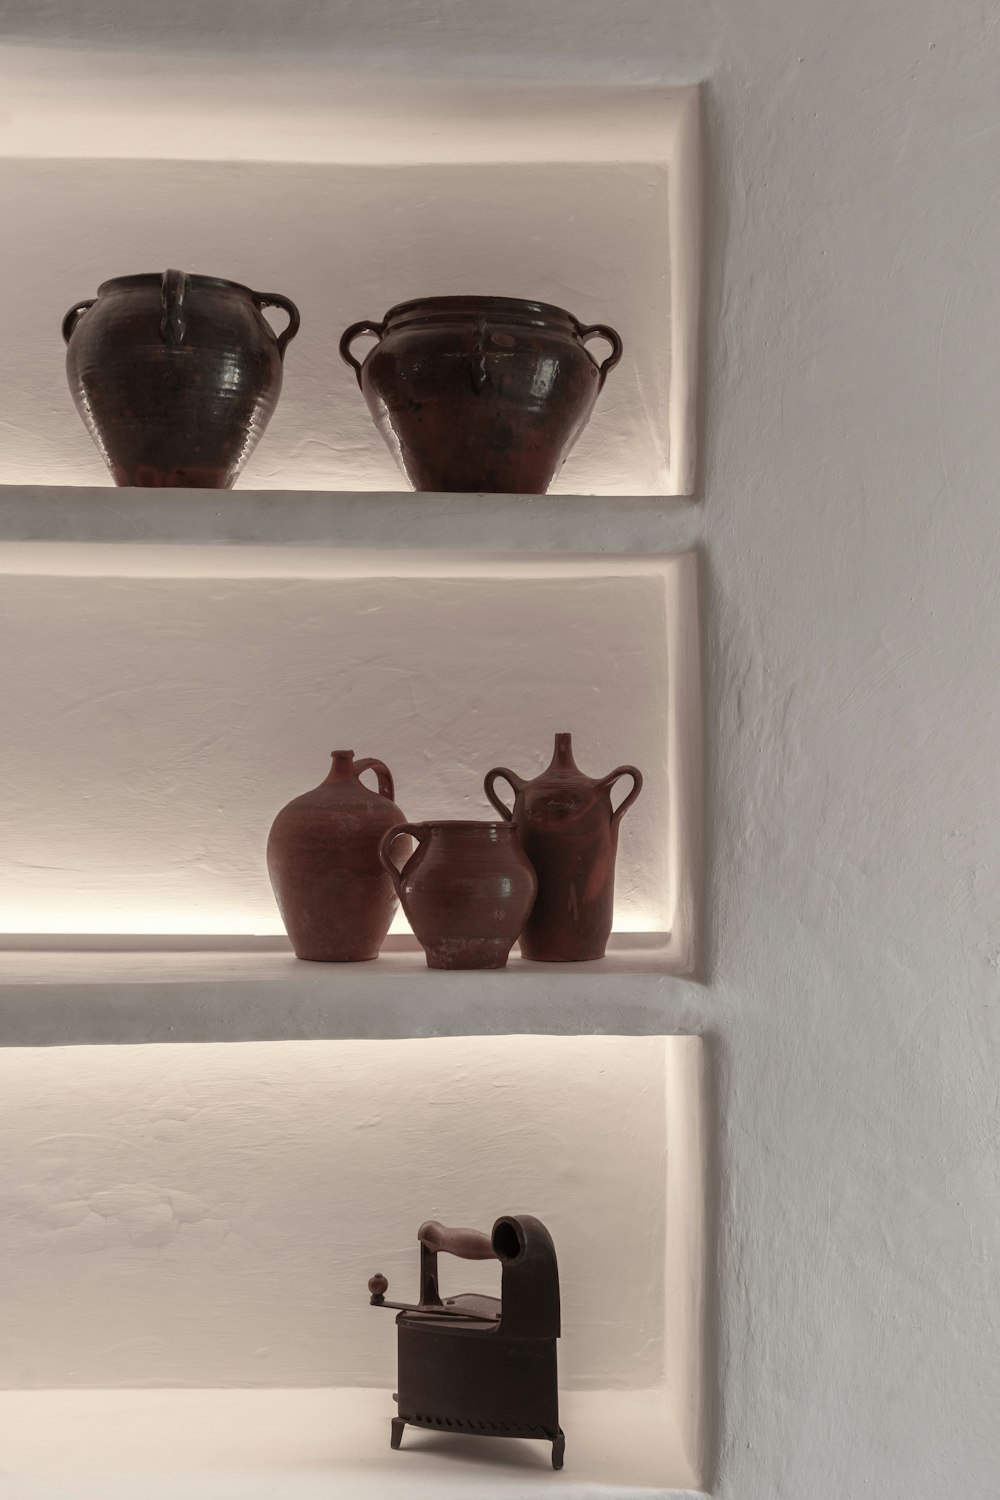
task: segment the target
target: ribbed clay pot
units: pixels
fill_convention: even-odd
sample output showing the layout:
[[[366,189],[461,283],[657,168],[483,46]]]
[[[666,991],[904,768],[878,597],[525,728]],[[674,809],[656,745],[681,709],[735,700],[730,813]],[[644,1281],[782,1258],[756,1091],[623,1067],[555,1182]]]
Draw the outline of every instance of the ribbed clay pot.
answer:
[[[277,904],[297,958],[329,962],[366,961],[377,957],[397,906],[395,889],[379,858],[380,843],[387,830],[400,823],[403,815],[395,804],[393,780],[388,768],[376,758],[354,759],[352,750],[333,752],[331,770],[322,784],[290,801],[276,816],[267,843],[267,866]],[[378,794],[358,779],[368,769],[377,776]]]
[[[233,281],[170,271],[113,278],[99,285],[97,298],[76,304],[63,319],[62,330],[67,346],[67,378],[76,407],[118,486],[230,488],[268,425],[281,389],[284,350],[299,328],[299,313],[283,295],[255,292]],[[288,314],[289,323],[279,336],[274,333],[260,309],[276,305]]]
[[[615,864],[620,820],[642,790],[642,774],[633,766],[620,766],[601,778],[592,778],[580,771],[574,763],[570,733],[556,734],[552,763],[533,780],[526,780],[507,768],[495,768],[485,776],[485,791],[491,803],[513,827],[538,876],[538,897],[520,940],[521,954],[526,959],[555,962],[583,961],[603,958],[613,925]],[[612,791],[619,777],[631,776],[633,787],[617,808],[612,807]],[[513,808],[506,807],[495,791],[496,780],[507,780],[515,794]]]
[[[622,357],[622,341],[614,329],[601,325],[584,326],[568,312],[549,304],[504,297],[452,296],[409,301],[390,309],[381,323],[362,321],[345,330],[340,343],[341,356],[351,365],[379,431],[416,491],[545,493],[587,421],[607,375]],[[365,332],[379,339],[361,364],[351,352],[352,341]],[[612,353],[599,366],[585,346],[592,336],[609,341]]]
[[[424,949],[428,967],[436,969],[503,968],[531,910],[537,887],[535,873],[518,842],[513,827],[505,823],[470,821],[444,821],[401,825],[384,835],[380,853],[413,930]],[[410,833],[418,844],[401,870],[390,858],[397,838]]]

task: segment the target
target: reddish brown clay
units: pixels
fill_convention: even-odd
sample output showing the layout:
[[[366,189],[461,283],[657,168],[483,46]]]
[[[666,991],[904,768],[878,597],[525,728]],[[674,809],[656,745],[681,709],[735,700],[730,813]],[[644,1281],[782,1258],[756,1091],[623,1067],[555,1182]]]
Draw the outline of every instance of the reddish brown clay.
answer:
[[[274,820],[267,844],[267,865],[277,904],[297,958],[340,963],[376,959],[397,906],[394,888],[379,859],[379,844],[387,829],[399,824],[403,815],[393,801],[393,778],[384,763],[371,757],[356,761],[349,750],[333,752],[331,769],[323,784],[287,803]],[[360,782],[360,775],[370,769],[377,775],[378,795]]]
[[[467,821],[402,824],[384,835],[380,856],[393,881],[408,920],[425,951],[428,967],[438,969],[503,968],[530,911],[538,888],[534,870],[517,841],[515,828],[507,823]],[[398,837],[411,833],[418,845],[400,871],[390,857]]]
[[[491,803],[516,829],[521,843],[538,875],[538,898],[520,939],[522,957],[534,960],[560,962],[602,959],[613,924],[615,864],[619,822],[642,788],[642,776],[634,766],[620,766],[601,779],[593,779],[577,769],[573,758],[570,733],[556,734],[554,756],[548,768],[530,782],[504,767],[491,770],[485,778],[485,791]],[[618,779],[628,774],[634,785],[617,809],[612,808],[611,792]],[[495,781],[505,779],[516,793],[513,808],[508,810],[496,794]]]
[[[299,328],[299,313],[282,294],[257,293],[233,281],[170,271],[114,278],[100,285],[97,298],[74,305],[61,325],[67,347],[67,376],[76,407],[119,486],[230,488],[265,430],[280,394],[284,350]],[[277,337],[260,311],[268,305],[284,309],[290,321]]]
[[[622,357],[622,340],[614,330],[601,324],[585,327],[565,310],[543,303],[503,297],[452,296],[413,300],[392,308],[381,323],[357,322],[344,332],[340,345],[341,356],[352,366],[379,431],[416,491],[544,493],[588,420],[607,375]],[[350,352],[353,340],[365,332],[379,338],[361,365]],[[592,336],[607,340],[613,350],[599,366],[584,345]]]

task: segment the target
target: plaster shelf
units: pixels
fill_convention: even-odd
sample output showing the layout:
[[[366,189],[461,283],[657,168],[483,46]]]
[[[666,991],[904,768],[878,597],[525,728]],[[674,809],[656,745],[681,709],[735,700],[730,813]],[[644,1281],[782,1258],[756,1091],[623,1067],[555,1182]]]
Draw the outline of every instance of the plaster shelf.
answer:
[[[389,1451],[389,1418],[395,1409],[388,1391],[359,1389],[273,1390],[19,1391],[0,1394],[0,1424],[5,1434],[0,1496],[7,1500],[30,1493],[34,1500],[163,1500],[183,1494],[190,1500],[259,1500],[279,1494],[286,1500],[448,1500],[532,1500],[543,1492],[553,1500],[664,1500],[690,1493],[691,1471],[668,1419],[661,1392],[575,1391],[561,1397],[563,1425],[567,1432],[566,1468],[554,1474],[549,1467],[548,1443],[437,1435],[407,1429],[400,1453]]]
[[[515,953],[504,971],[432,972],[412,939],[395,938],[375,963],[332,965],[298,962],[283,940],[177,947],[137,940],[66,940],[68,947],[28,937],[0,952],[0,1046],[15,1047],[122,1044],[235,1042],[525,1034],[574,1035],[657,1035],[699,1033],[706,1024],[703,988],[671,974],[670,949],[651,935],[623,934],[614,939],[605,961],[560,965],[523,962]]]
[[[452,494],[344,491],[118,489],[113,487],[0,485],[0,573],[84,576],[252,576],[315,577],[348,568],[361,573],[384,551],[416,554],[398,565],[411,573],[440,572],[439,553],[476,551],[488,555],[488,572],[502,572],[511,554],[630,554],[638,558],[693,547],[701,538],[701,511],[680,501],[646,496],[627,497]],[[522,555],[515,561],[518,573],[526,572],[529,561]]]

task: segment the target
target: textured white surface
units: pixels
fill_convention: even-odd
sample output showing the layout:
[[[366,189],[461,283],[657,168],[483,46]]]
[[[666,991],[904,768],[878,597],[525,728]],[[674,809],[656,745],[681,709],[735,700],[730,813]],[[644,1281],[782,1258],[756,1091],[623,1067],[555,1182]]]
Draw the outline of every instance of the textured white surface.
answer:
[[[244,580],[8,578],[1,607],[7,650],[0,662],[0,698],[18,707],[5,745],[0,910],[6,931],[267,933],[282,931],[262,859],[267,830],[278,808],[325,777],[332,748],[345,747],[384,759],[394,773],[397,803],[409,819],[494,816],[481,787],[486,770],[501,763],[532,777],[549,762],[554,731],[571,728],[578,764],[595,775],[632,761],[645,773],[642,797],[622,825],[616,888],[618,926],[627,930],[670,931],[676,897],[668,850],[668,647],[663,576],[514,579],[369,578]]]
[[[557,1474],[549,1469],[549,1444],[449,1436],[407,1430],[399,1453],[388,1450],[389,1419],[395,1410],[389,1390],[329,1390],[21,1392],[0,1394],[0,1426],[5,1434],[0,1467],[0,1498],[7,1500],[213,1500],[496,1500],[667,1500],[692,1480],[661,1392],[571,1392],[561,1398],[562,1423],[568,1435],[565,1469]]]
[[[505,1034],[652,1035],[703,1030],[711,1010],[704,991],[671,977],[677,954],[648,935],[630,934],[614,938],[605,960],[581,964],[552,965],[521,961],[516,947],[504,971],[431,971],[412,937],[391,938],[376,963],[333,965],[298,962],[281,938],[240,945],[234,940],[211,940],[212,947],[166,949],[154,939],[69,939],[54,948],[39,950],[36,937],[5,950],[0,938],[0,1046],[25,1046]]]
[[[627,569],[648,553],[647,568],[659,566],[655,554],[680,552],[701,537],[704,518],[699,508],[679,500],[629,496],[613,507],[602,497],[327,491],[215,491],[0,485],[0,572],[56,576],[342,576],[345,572],[378,569],[378,553],[391,548],[393,568],[424,576],[457,551],[467,565],[479,554],[484,572],[555,571],[570,567],[594,573],[599,555],[618,554],[609,560]]]

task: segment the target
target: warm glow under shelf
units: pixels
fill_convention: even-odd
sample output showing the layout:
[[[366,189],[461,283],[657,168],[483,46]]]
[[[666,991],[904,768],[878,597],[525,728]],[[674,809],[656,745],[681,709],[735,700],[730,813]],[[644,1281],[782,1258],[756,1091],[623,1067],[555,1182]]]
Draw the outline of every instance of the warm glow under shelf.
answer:
[[[705,1030],[704,990],[671,974],[670,951],[656,935],[616,935],[605,960],[581,964],[541,964],[522,961],[515,953],[502,971],[430,971],[413,940],[398,939],[373,963],[335,965],[298,962],[281,939],[220,946],[186,944],[172,948],[162,941],[95,939],[24,939],[0,952],[0,1046],[177,1043],[530,1034],[661,1035]]]
[[[0,1496],[8,1500],[118,1500],[237,1500],[412,1500],[578,1500],[666,1500],[680,1490],[689,1493],[693,1478],[660,1391],[595,1391],[563,1394],[561,1417],[567,1436],[566,1466],[559,1474],[550,1469],[548,1443],[450,1436],[407,1429],[400,1452],[388,1448],[389,1419],[395,1409],[388,1391],[332,1388],[328,1390],[204,1390],[7,1392],[0,1394],[0,1426],[5,1434]]]

